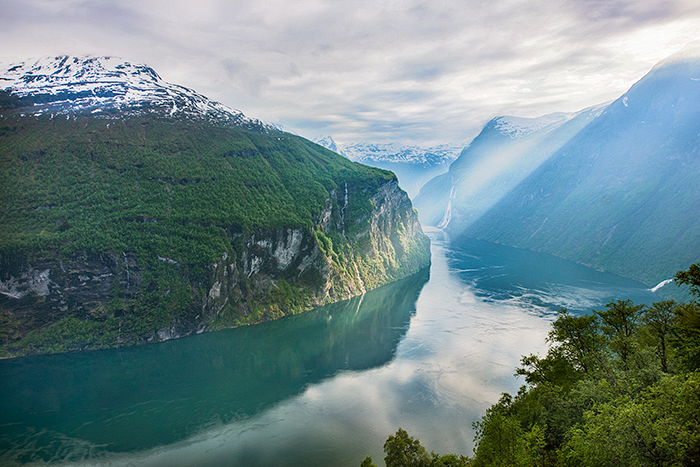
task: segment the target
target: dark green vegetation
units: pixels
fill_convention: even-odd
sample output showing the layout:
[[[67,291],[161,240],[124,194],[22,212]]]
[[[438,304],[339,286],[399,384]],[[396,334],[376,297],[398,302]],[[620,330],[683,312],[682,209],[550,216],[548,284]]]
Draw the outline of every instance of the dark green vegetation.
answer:
[[[621,466],[658,465],[700,465],[700,304],[696,301],[679,305],[672,301],[658,302],[649,307],[637,306],[628,301],[616,301],[607,305],[607,309],[575,318],[562,309],[549,335],[552,346],[544,359],[531,355],[523,358],[518,374],[525,376],[527,384],[514,398],[506,393],[476,426],[478,444],[473,465],[616,465]],[[697,265],[676,275],[678,281],[693,286],[697,296],[700,275]]]
[[[460,467],[469,465],[467,457],[450,454],[442,456],[433,452],[429,454],[425,448],[420,444],[420,441],[412,437],[404,430],[399,428],[395,435],[390,435],[384,445],[384,451],[386,455],[384,459],[386,467]],[[360,463],[360,467],[376,467],[371,457],[368,457]]]
[[[6,118],[0,125],[0,150],[2,155],[3,217],[0,246],[4,252],[26,249],[58,249],[66,255],[77,250],[103,251],[107,248],[139,252],[148,249],[181,262],[192,263],[214,262],[226,249],[224,230],[234,226],[241,231],[256,228],[312,227],[314,218],[325,206],[329,191],[338,188],[339,181],[375,185],[392,178],[392,174],[351,163],[301,138],[286,134],[270,135],[203,124],[168,122],[149,117],[115,120],[42,116],[38,118]],[[366,197],[349,206],[349,213],[371,210],[370,200]]]
[[[264,321],[343,299],[417,272],[429,264],[429,247],[406,195],[398,189],[394,174],[353,163],[300,137],[272,130],[259,130],[150,116],[96,118],[89,115],[22,117],[19,110],[5,109],[0,128],[0,356],[112,347],[166,339],[203,331]]]
[[[436,464],[439,455],[427,456],[425,449],[401,429],[384,444],[388,459],[410,459],[399,463],[387,460],[387,465],[549,466],[700,466],[700,303],[696,300],[681,304],[670,301],[659,302],[647,307],[619,300],[590,315],[573,316],[563,309],[553,324],[548,339],[551,346],[545,358],[531,355],[522,358],[522,366],[516,373],[525,377],[526,383],[515,396],[504,393],[499,402],[488,409],[482,420],[474,424],[476,432],[474,459],[460,458],[461,464]],[[700,297],[700,265],[693,265],[688,270],[677,273],[676,281],[689,286],[696,297]]]

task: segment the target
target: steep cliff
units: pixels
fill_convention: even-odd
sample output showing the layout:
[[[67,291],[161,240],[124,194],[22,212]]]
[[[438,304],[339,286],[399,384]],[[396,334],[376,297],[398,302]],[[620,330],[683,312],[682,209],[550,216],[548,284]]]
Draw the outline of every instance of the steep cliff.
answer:
[[[183,96],[157,81],[174,96],[174,100],[147,106],[142,98],[137,105],[101,98],[94,102],[78,92],[79,107],[64,90],[50,98],[6,89],[0,101],[0,326],[0,356],[114,347],[165,340],[216,329],[260,322],[307,310],[319,305],[342,300],[415,273],[429,265],[429,245],[406,193],[400,190],[393,173],[356,164],[302,138],[282,132],[237,113],[226,114],[220,105],[208,104],[200,115],[193,110],[206,99],[188,90]],[[172,109],[185,109],[192,102],[189,113],[179,114]]]
[[[418,272],[429,264],[429,243],[422,231],[405,192],[400,190],[394,178],[371,187],[373,209],[358,218],[346,218],[344,199],[346,186],[348,198],[363,195],[361,187],[345,184],[330,193],[326,209],[317,214],[313,227],[260,228],[244,232],[228,232],[231,244],[214,263],[188,264],[155,254],[155,261],[147,253],[79,250],[64,254],[50,250],[3,253],[0,266],[0,311],[2,315],[2,343],[8,355],[111,347],[166,340],[217,329],[265,321],[304,311],[320,305],[343,300]]]

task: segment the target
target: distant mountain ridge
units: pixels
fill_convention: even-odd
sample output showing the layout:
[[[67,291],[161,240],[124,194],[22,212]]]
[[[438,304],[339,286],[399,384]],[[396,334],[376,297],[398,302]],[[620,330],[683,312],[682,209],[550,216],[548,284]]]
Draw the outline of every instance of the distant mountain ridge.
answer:
[[[353,143],[339,144],[330,136],[320,136],[313,141],[318,144],[346,157],[350,160],[386,170],[390,170],[397,174],[400,184],[409,194],[412,198],[416,196],[424,183],[437,175],[446,171],[450,165],[458,156],[463,147],[444,144],[432,147],[422,147],[415,145],[404,145],[393,143]]]
[[[561,112],[557,113],[549,114],[536,118],[528,118],[509,116],[502,116],[494,118],[491,122],[494,130],[505,136],[508,136],[513,139],[521,138],[536,132],[544,134],[554,130],[569,120],[574,119],[577,113],[566,113]]]
[[[422,222],[455,231],[460,231],[476,220],[532,172],[566,142],[600,113],[604,106],[596,106],[573,113],[557,113],[535,118],[526,118],[503,116],[495,118],[488,122],[478,136],[461,152],[460,156],[450,167],[448,172],[427,182],[413,202],[419,211]]]
[[[424,223],[427,206],[433,207],[428,223],[438,224],[450,217],[443,225],[451,235],[462,235],[552,254],[600,269],[640,280],[651,286],[661,283],[700,259],[700,95],[700,48],[697,43],[660,63],[614,102],[589,114],[578,130],[558,142],[559,148],[544,151],[543,144],[566,125],[561,126],[521,154],[548,153],[533,170],[500,196],[497,202],[479,212],[477,200],[490,190],[477,186],[470,195],[459,198],[439,187],[454,187],[455,192],[470,192],[470,187],[483,181],[474,160],[481,143],[499,139],[487,136],[494,130],[488,125],[452,165],[448,174],[429,182],[415,201]],[[484,145],[481,160],[499,160],[499,150],[514,143]],[[531,133],[513,141],[525,141]],[[508,162],[503,173],[513,167]]]

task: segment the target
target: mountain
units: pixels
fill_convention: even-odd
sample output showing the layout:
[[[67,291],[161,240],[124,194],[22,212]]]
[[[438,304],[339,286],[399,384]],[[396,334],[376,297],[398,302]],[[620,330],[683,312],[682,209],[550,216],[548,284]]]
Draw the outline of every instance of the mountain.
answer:
[[[497,117],[491,120],[450,167],[448,172],[429,181],[414,200],[423,223],[459,232],[480,217],[498,201],[536,169],[567,141],[585,126],[603,110],[605,106],[596,106],[574,113],[556,113],[537,118]]]
[[[27,115],[39,116],[43,114],[89,113],[93,114],[118,112],[120,116],[136,116],[154,113],[166,114],[173,118],[202,120],[220,124],[229,124],[252,129],[273,129],[273,126],[244,116],[242,112],[227,107],[211,100],[185,87],[167,83],[151,68],[142,64],[133,64],[114,57],[79,57],[57,56],[15,64],[8,67],[0,78],[0,88],[13,90],[2,94],[3,107],[25,107]]]
[[[462,148],[448,145],[440,145],[435,147],[425,148],[413,145],[358,143],[337,144],[331,136],[323,136],[315,139],[316,143],[348,158],[353,161],[394,172],[397,176],[401,187],[406,190],[411,198],[415,198],[425,183],[434,177],[447,171],[450,165],[457,157]]]
[[[400,189],[395,174],[351,161],[298,136],[287,133],[210,100],[189,89],[164,82],[153,69],[112,58],[63,56],[11,65],[0,76],[0,202],[0,356],[113,347],[158,341],[218,329],[270,320],[350,297],[415,273],[429,265],[429,245],[406,193]]]
[[[700,259],[700,63],[700,46],[696,44],[660,63],[572,138],[480,218],[462,230],[454,229],[453,233],[550,253],[604,270],[641,280],[651,286],[671,277]]]
[[[316,143],[332,151],[345,156],[344,152],[331,136],[320,136],[313,140]]]

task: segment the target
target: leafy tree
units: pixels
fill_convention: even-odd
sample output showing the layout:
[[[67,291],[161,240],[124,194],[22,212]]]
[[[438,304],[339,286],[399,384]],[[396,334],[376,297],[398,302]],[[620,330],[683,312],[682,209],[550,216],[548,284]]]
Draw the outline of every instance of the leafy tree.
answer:
[[[432,453],[433,458],[430,465],[432,467],[466,467],[471,464],[469,464],[469,459],[464,456],[453,454],[449,454],[441,456]]]
[[[384,451],[386,455],[384,459],[387,467],[465,467],[469,465],[469,459],[464,456],[453,454],[439,455],[432,451],[429,455],[425,448],[421,445],[419,440],[410,436],[405,430],[399,428],[395,434],[388,437],[384,445]],[[368,456],[361,462],[361,467],[376,467],[372,462],[372,458]]]
[[[413,438],[403,429],[399,428],[395,435],[390,435],[384,445],[384,451],[386,455],[384,460],[387,467],[428,467],[431,461],[430,457],[425,448],[421,445],[419,440]]]
[[[607,344],[610,349],[618,354],[624,370],[628,369],[629,360],[634,350],[635,344],[634,337],[637,331],[643,305],[633,305],[631,300],[618,300],[607,304],[606,310],[595,312],[601,319],[602,323],[601,330],[603,335],[607,337]]]
[[[563,458],[568,465],[596,466],[607,465],[632,466],[649,465],[667,466],[676,465],[700,465],[700,375],[693,373],[686,376],[670,376],[663,379],[660,384],[649,387],[638,397],[621,396],[597,407],[586,414],[582,423],[570,431],[568,444],[563,451]]]
[[[495,466],[518,465],[518,461],[525,456],[525,447],[524,432],[517,418],[511,416],[513,400],[511,395],[504,393],[498,403],[487,410],[486,414],[482,420],[474,423],[475,434],[476,445],[474,466]]]
[[[555,346],[554,356],[561,355],[575,370],[584,374],[593,374],[597,368],[605,367],[604,358],[601,349],[598,318],[594,315],[574,316],[570,315],[566,309],[561,309],[557,318],[553,324],[547,340]]]
[[[642,320],[647,328],[655,346],[661,368],[664,373],[668,373],[668,343],[674,323],[676,322],[676,315],[674,311],[676,304],[674,300],[668,300],[655,303],[650,307],[646,308],[643,312]]]
[[[676,360],[681,370],[690,371],[696,371],[700,370],[700,308],[696,302],[692,302],[677,306],[674,310],[677,320],[672,331],[672,353]]]
[[[700,297],[700,264],[692,264],[687,271],[680,271],[675,275],[675,279],[678,285],[682,284],[689,285],[691,293],[693,293],[696,297]]]

